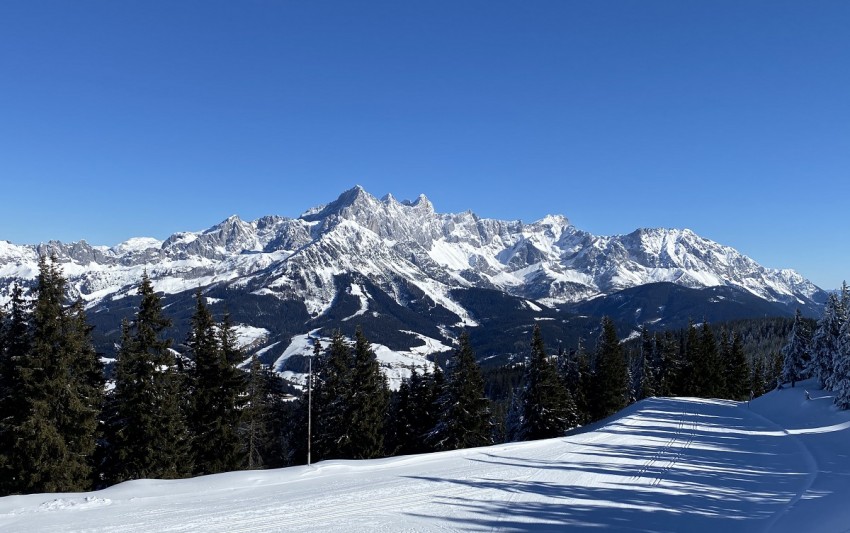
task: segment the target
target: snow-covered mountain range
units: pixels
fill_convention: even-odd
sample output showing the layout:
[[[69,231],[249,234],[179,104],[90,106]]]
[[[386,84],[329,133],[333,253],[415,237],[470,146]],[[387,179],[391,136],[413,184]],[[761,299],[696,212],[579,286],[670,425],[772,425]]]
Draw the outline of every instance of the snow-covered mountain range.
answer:
[[[478,325],[478,318],[457,296],[464,289],[494,290],[527,302],[529,306],[553,308],[652,283],[667,282],[690,288],[723,287],[738,289],[762,300],[788,306],[817,306],[824,298],[824,292],[795,271],[766,268],[733,249],[701,237],[686,229],[640,229],[626,235],[596,236],[575,227],[563,215],[548,216],[534,223],[485,219],[471,213],[439,214],[424,195],[412,202],[395,200],[390,194],[379,200],[357,185],[326,205],[315,207],[296,218],[269,216],[248,222],[234,215],[208,230],[176,233],[164,241],[137,237],[112,247],[53,241],[37,245],[17,245],[0,240],[0,303],[7,301],[13,280],[33,281],[39,255],[54,254],[62,264],[73,297],[81,297],[94,312],[121,307],[120,300],[133,295],[144,270],[148,272],[158,290],[170,296],[201,289],[215,302],[236,295],[303,303],[306,313],[303,328],[290,328],[289,333],[308,333],[343,300],[356,302],[349,316],[338,316],[339,321],[376,313],[378,300],[431,317],[443,335],[410,326],[424,335],[450,340],[449,327]]]
[[[447,295],[450,288],[475,286],[495,289],[550,305],[585,300],[598,295],[653,282],[670,282],[689,287],[736,286],[768,301],[805,304],[817,298],[822,291],[796,271],[765,268],[735,250],[699,236],[687,229],[639,229],[627,235],[596,236],[575,227],[562,215],[549,216],[534,223],[482,219],[473,213],[439,214],[424,195],[413,202],[399,202],[389,194],[380,201],[358,186],[348,191],[329,204],[311,209],[298,218],[270,216],[246,223],[234,215],[206,231],[176,233],[164,241],[137,237],[113,247],[93,246],[83,241],[68,244],[52,241],[45,244],[19,246],[0,240],[0,278],[34,279],[38,255],[55,254],[62,263],[74,294],[91,304],[121,294],[137,283],[146,268],[159,290],[171,293],[222,283],[244,285],[261,281],[264,291],[285,298],[302,298],[311,314],[320,314],[329,307],[335,296],[333,276],[343,273],[359,273],[392,294],[399,278],[421,288],[437,302],[468,320],[461,308]]]

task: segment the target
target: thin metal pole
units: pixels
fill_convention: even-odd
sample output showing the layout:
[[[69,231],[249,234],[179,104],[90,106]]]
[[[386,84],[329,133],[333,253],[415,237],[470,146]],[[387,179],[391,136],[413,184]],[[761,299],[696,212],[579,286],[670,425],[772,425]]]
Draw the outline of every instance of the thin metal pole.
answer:
[[[311,465],[311,444],[312,422],[312,357],[309,357],[308,374],[308,425],[307,448],[307,466]]]

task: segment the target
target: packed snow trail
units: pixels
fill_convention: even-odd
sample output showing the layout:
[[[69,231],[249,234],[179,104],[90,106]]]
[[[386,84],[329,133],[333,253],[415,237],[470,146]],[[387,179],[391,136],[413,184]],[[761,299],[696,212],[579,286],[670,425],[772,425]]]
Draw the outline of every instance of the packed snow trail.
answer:
[[[830,450],[847,453],[848,431],[841,414],[822,405],[803,405],[802,389],[772,393],[751,405],[715,400],[651,398],[632,406],[594,429],[555,439],[448,452],[365,461],[325,461],[314,465],[267,471],[238,472],[176,481],[138,480],[93,493],[29,495],[0,498],[0,531],[174,532],[345,531],[502,531],[506,532],[584,530],[663,531],[678,532],[843,531],[850,527],[845,515],[833,520],[827,504],[847,499],[850,489],[846,457],[830,456]],[[805,411],[822,413],[808,426],[793,424]],[[822,461],[830,461],[831,469],[825,473]]]

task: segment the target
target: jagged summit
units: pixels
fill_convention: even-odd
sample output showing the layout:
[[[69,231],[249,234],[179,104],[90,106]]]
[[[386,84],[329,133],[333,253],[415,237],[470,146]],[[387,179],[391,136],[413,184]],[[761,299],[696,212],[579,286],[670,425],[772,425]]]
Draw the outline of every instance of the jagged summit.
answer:
[[[164,241],[147,238],[131,239],[113,247],[92,247],[84,241],[67,244],[55,242],[26,247],[0,241],[0,280],[34,279],[38,254],[54,254],[65,264],[72,292],[93,304],[105,298],[126,293],[126,287],[136,284],[143,268],[149,271],[159,290],[176,293],[188,286],[229,285],[252,288],[256,293],[303,301],[312,314],[322,314],[337,296],[336,278],[351,273],[369,280],[403,305],[406,300],[404,285],[427,294],[431,300],[471,323],[471,319],[450,295],[453,289],[475,287],[493,289],[552,305],[580,300],[647,283],[670,282],[692,288],[722,286],[735,287],[771,302],[817,304],[823,297],[822,291],[795,271],[767,269],[731,248],[703,238],[688,229],[642,228],[626,235],[596,236],[575,227],[563,215],[550,215],[532,223],[478,218],[474,213],[440,214],[424,194],[413,201],[399,201],[390,193],[379,200],[358,184],[329,203],[308,210],[296,220],[272,215],[248,223],[233,215],[205,231],[175,233]],[[0,300],[7,298],[9,282],[0,287]]]

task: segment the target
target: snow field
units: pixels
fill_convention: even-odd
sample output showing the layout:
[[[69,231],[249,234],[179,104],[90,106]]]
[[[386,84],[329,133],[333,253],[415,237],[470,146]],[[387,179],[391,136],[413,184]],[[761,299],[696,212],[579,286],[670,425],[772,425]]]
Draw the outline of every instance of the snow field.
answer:
[[[578,531],[587,530],[721,532],[779,531],[842,532],[850,528],[848,443],[850,439],[850,412],[835,412],[828,395],[810,389],[812,400],[805,400],[806,381],[794,389],[775,391],[750,404],[716,400],[654,398],[642,401],[594,427],[556,439],[368,461],[329,461],[278,470],[237,472],[177,481],[136,480],[93,493],[69,494],[40,494],[0,498],[0,531],[87,531],[91,532],[192,531],[251,532],[264,531]]]

